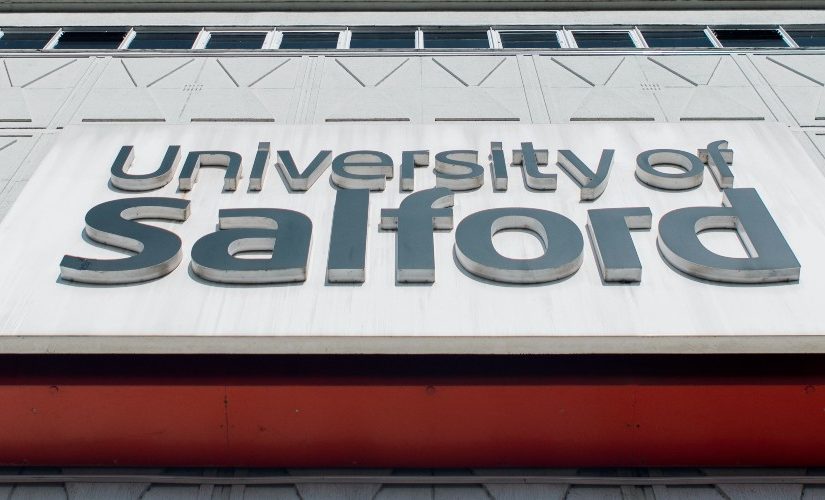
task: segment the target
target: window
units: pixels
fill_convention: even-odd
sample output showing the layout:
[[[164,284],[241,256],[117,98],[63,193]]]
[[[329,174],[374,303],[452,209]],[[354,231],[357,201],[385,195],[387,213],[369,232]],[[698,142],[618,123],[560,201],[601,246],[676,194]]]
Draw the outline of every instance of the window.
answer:
[[[436,48],[489,48],[490,46],[486,31],[469,31],[447,32],[439,32],[424,32],[424,47],[429,49]]]
[[[787,47],[787,44],[778,31],[774,29],[718,29],[713,31],[723,47],[740,48],[769,47]]]
[[[608,32],[582,31],[575,31],[574,36],[579,48],[634,48],[635,44],[629,33],[624,31]]]
[[[552,31],[524,31],[520,32],[500,32],[499,34],[503,48],[532,49],[542,49],[559,48],[560,44],[556,32]]]
[[[42,49],[53,36],[54,32],[4,32],[0,38],[0,50],[13,49]]]
[[[643,36],[649,47],[654,48],[704,48],[713,47],[713,44],[706,34],[703,30],[695,29],[697,30],[679,30],[673,31],[651,30],[646,30],[642,32]]]
[[[260,32],[212,32],[208,41],[205,47],[207,49],[233,49],[237,50],[246,49],[261,49],[266,37],[266,33]]]
[[[199,33],[195,32],[138,32],[128,46],[129,49],[190,49]]]
[[[351,32],[350,49],[415,49],[415,32],[411,31],[398,31],[396,32]]]
[[[54,49],[77,50],[109,50],[118,48],[126,35],[126,31],[70,31],[62,33]]]
[[[825,30],[788,30],[788,33],[800,47],[825,47]]]
[[[338,32],[284,32],[282,40],[279,48],[284,49],[295,49],[299,50],[306,49],[337,49],[339,34]]]

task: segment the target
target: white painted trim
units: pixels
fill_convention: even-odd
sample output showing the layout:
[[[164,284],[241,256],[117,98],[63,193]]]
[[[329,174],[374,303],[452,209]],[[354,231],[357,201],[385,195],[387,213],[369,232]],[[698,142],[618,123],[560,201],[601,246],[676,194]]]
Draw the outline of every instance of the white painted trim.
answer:
[[[124,37],[117,49],[118,50],[126,50],[133,40],[137,34],[134,28],[130,28],[126,35]]]

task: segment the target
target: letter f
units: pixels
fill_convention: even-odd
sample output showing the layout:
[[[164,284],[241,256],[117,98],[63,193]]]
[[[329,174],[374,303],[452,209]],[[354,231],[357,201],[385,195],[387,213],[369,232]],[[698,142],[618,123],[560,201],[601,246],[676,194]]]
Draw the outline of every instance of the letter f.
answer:
[[[450,230],[453,226],[453,214],[454,196],[450,189],[441,187],[420,191],[409,195],[402,201],[398,209],[382,209],[380,228],[397,231],[396,246],[396,280],[400,282],[431,283],[435,281],[434,245],[433,230]]]

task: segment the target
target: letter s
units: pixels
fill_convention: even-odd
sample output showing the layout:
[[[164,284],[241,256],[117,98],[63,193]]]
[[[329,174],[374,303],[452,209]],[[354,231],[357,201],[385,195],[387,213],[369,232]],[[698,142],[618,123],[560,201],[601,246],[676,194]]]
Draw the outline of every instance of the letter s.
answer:
[[[144,197],[114,200],[99,204],[88,211],[85,218],[86,224],[85,233],[93,241],[125,250],[134,251],[136,255],[118,259],[94,259],[65,255],[60,264],[60,277],[65,280],[97,284],[125,284],[147,281],[164,276],[174,270],[181,261],[181,240],[177,235],[164,229],[133,222],[137,219],[164,219],[186,221],[190,212],[190,201],[181,199],[158,197]]]

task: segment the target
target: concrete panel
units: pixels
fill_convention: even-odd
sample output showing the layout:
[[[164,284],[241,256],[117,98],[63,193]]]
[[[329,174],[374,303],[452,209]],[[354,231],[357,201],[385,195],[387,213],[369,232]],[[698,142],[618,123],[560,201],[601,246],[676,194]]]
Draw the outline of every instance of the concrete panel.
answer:
[[[19,88],[4,88],[0,90],[0,122],[11,122],[32,123],[32,118],[24,94],[23,90]]]
[[[7,58],[3,60],[7,69],[9,78],[13,86],[18,87],[38,88],[61,89],[70,88],[74,86],[89,63],[89,59],[63,58]]]
[[[317,121],[381,120],[421,122],[421,99],[422,91],[418,89],[407,89],[358,88],[354,89],[324,89],[319,95]]]
[[[136,121],[156,121],[161,122],[166,120],[166,116],[156,102],[150,89],[142,88],[132,88],[116,89],[98,88],[92,90],[85,99],[72,122],[113,122]],[[112,103],[119,103],[114,107]]]
[[[231,89],[205,89],[192,94],[183,111],[182,121],[259,121],[271,122],[276,120],[274,113],[263,103],[258,99],[255,93],[247,89],[229,88]]]
[[[403,57],[376,57],[341,57],[335,58],[336,65],[329,65],[330,71],[323,84],[324,88],[334,88],[337,82],[350,88],[354,81],[358,87],[373,87],[377,86],[399,88],[420,88],[420,73],[419,58]]]
[[[140,87],[152,87],[158,89],[181,89],[185,86],[195,84],[198,73],[205,60],[188,57],[173,57],[171,58],[133,58],[123,59],[124,64],[134,82]]]

